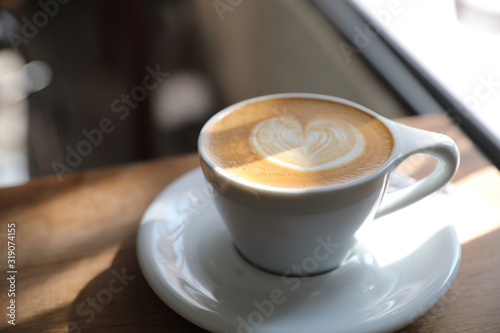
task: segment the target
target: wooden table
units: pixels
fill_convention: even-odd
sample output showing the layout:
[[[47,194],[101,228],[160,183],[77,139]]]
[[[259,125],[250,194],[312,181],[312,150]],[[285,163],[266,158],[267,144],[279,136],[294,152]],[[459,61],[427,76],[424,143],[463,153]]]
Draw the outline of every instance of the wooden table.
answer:
[[[202,332],[202,330],[180,317],[157,297],[146,282],[138,266],[135,247],[139,222],[146,208],[162,189],[179,176],[198,166],[197,156],[193,154],[177,157],[69,174],[61,182],[54,176],[34,180],[22,186],[0,189],[0,298],[0,331],[26,332]],[[431,310],[401,332],[500,332],[500,250],[500,174],[444,116],[433,116],[401,118],[403,123],[448,134],[455,139],[461,150],[462,162],[449,198],[455,204],[450,220],[455,226],[462,244],[462,261],[458,275],[450,290]],[[15,224],[15,268],[8,268],[8,224]],[[419,178],[418,169],[428,170],[428,160],[417,158],[402,169],[406,173]],[[8,323],[10,299],[15,299],[15,328]],[[10,284],[8,270],[15,270],[15,298],[9,295]]]

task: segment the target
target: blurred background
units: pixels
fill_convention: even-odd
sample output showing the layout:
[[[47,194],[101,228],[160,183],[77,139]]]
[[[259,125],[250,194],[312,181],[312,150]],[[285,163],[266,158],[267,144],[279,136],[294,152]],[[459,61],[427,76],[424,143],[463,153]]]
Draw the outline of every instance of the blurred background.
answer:
[[[241,100],[260,95],[282,92],[309,92],[340,96],[362,104],[387,117],[394,118],[412,114],[412,109],[363,59],[356,50],[350,49],[339,31],[314,3],[306,0],[163,0],[138,1],[0,0],[0,186],[12,186],[43,175],[61,175],[79,170],[149,159],[195,151],[198,133],[205,121],[218,110]]]

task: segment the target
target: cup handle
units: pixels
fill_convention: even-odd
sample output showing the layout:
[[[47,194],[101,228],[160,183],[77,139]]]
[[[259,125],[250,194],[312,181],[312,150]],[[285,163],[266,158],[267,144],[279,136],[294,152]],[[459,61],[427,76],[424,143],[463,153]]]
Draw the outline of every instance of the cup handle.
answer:
[[[434,170],[427,176],[423,179],[403,189],[390,193],[384,194],[381,203],[375,216],[377,218],[393,212],[409,205],[433,193],[446,185],[454,176],[458,168],[460,158],[458,149],[454,141],[446,135],[427,131],[414,128],[393,122],[394,126],[394,132],[399,132],[398,135],[406,139],[395,143],[400,146],[395,146],[398,155],[393,161],[389,175],[389,179],[393,172],[407,159],[412,155],[425,154],[437,159],[438,163]],[[387,190],[387,184],[385,190]]]

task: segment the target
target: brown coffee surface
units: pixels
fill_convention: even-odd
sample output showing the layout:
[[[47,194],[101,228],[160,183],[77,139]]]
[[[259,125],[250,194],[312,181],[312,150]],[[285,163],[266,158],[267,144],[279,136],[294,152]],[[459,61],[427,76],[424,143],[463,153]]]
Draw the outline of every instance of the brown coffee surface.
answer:
[[[377,170],[387,161],[393,149],[394,141],[390,132],[385,125],[373,116],[353,107],[336,102],[305,98],[280,98],[251,103],[237,107],[216,117],[210,122],[203,140],[203,144],[209,158],[217,165],[232,175],[254,183],[283,188],[314,188],[342,184],[361,178]]]

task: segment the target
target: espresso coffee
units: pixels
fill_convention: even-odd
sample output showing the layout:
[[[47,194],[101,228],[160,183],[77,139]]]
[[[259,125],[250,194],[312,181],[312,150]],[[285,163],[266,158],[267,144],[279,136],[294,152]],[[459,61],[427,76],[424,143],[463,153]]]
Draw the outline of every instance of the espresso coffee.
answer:
[[[383,123],[370,114],[347,105],[331,101],[305,98],[281,98],[250,103],[233,109],[218,116],[209,123],[203,141],[204,148],[209,158],[218,166],[236,177],[258,184],[284,188],[314,188],[342,184],[361,178],[375,171],[385,163],[391,154],[394,144],[391,133]]]

